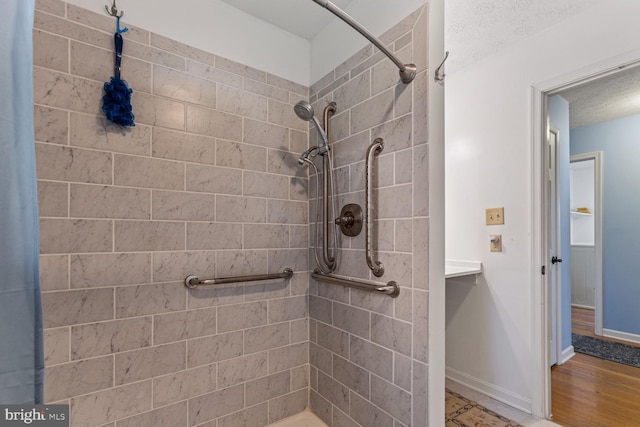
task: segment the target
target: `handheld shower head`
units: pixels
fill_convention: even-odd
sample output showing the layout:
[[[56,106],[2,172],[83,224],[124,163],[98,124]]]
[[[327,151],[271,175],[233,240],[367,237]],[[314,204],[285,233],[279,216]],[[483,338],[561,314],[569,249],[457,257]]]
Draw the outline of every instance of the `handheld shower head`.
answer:
[[[315,117],[313,108],[307,101],[301,100],[294,107],[294,111],[299,118],[306,121],[313,121],[327,149],[329,148],[329,143],[328,138],[324,130],[316,117]]]

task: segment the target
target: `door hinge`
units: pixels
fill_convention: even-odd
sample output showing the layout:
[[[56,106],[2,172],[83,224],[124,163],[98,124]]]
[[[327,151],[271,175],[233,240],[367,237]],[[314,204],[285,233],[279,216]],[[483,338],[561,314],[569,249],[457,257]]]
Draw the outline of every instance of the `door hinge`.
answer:
[[[541,274],[544,275],[546,274],[546,266],[543,265],[541,268]]]

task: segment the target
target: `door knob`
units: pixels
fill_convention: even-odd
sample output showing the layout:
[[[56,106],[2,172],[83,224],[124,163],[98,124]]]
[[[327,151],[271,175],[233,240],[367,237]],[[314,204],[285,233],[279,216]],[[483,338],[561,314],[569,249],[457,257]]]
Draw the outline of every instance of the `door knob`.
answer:
[[[557,263],[561,263],[562,261],[563,260],[555,256],[554,255],[551,259],[551,263],[553,264]]]

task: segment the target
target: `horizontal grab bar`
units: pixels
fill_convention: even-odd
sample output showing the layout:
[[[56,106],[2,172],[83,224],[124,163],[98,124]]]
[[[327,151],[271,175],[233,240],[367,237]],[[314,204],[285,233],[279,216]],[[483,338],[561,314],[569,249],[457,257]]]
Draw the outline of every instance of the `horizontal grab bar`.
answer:
[[[361,290],[369,292],[381,293],[389,296],[393,298],[398,297],[400,290],[398,284],[394,281],[390,281],[385,285],[378,284],[355,280],[341,278],[339,277],[322,274],[314,271],[311,276],[317,280],[329,283]]]
[[[289,268],[285,268],[281,273],[264,274],[218,278],[202,280],[197,277],[198,276],[192,275],[186,277],[184,282],[186,287],[192,289],[202,285],[215,285],[235,283],[266,280],[279,279],[290,279],[293,275],[293,270]]]

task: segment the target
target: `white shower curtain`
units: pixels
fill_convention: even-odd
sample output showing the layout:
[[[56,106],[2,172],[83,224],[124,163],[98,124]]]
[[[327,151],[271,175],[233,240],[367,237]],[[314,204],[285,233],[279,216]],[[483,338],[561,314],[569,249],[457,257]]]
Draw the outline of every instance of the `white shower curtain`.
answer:
[[[0,22],[0,404],[27,404],[42,403],[43,371],[42,324],[38,264],[39,240],[33,119],[32,44],[32,34],[35,0],[2,0],[2,18]]]

